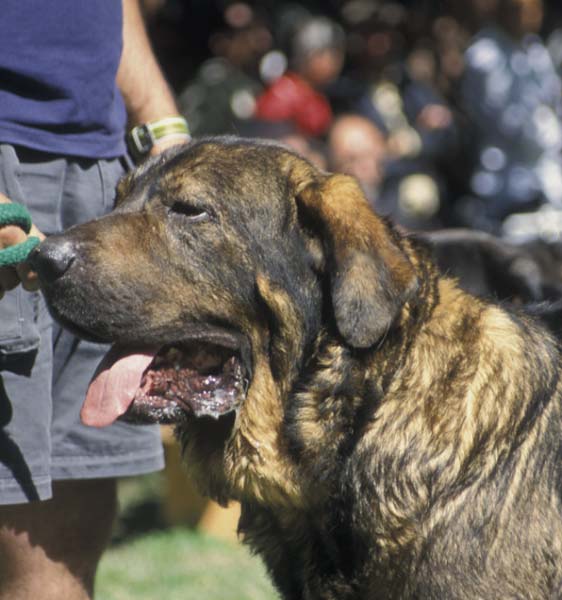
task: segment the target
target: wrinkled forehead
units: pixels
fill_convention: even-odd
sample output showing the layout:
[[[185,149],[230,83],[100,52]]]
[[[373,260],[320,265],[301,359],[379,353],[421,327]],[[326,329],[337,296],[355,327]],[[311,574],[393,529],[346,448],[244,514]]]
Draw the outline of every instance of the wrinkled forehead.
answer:
[[[137,196],[140,192],[145,199],[159,193],[173,194],[185,200],[193,196],[219,201],[235,202],[240,197],[257,203],[290,197],[293,179],[289,176],[296,166],[301,163],[305,169],[312,169],[307,162],[280,145],[239,139],[213,141],[201,140],[167,153],[151,161],[137,170],[128,184],[126,192],[134,191]]]
[[[177,155],[162,170],[160,181],[163,186],[171,188],[188,188],[194,191],[218,191],[232,194],[240,190],[249,191],[258,189],[266,184],[270,188],[280,181],[279,154],[269,153],[267,147],[236,145],[227,146],[209,143],[194,146]]]

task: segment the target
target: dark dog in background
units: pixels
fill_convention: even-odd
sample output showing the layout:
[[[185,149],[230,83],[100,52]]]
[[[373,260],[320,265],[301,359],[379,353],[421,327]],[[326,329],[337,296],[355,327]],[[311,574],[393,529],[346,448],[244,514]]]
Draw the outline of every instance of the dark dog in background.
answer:
[[[445,229],[419,235],[432,246],[433,257],[442,273],[455,278],[462,289],[480,297],[512,303],[537,317],[558,337],[562,335],[562,243],[538,239],[517,243],[511,243],[486,233],[467,229]]]
[[[84,337],[115,344],[92,383],[83,411],[84,421],[101,426],[117,418],[176,423],[187,466],[203,492],[220,501],[239,500],[242,506],[240,530],[247,543],[262,556],[283,598],[295,600],[396,599],[541,599],[562,597],[561,414],[560,353],[547,331],[523,313],[511,312],[467,293],[437,271],[425,246],[399,233],[372,212],[353,178],[319,172],[303,159],[276,145],[232,138],[200,140],[146,164],[121,184],[118,207],[112,214],[45,240],[31,257],[54,317]]]

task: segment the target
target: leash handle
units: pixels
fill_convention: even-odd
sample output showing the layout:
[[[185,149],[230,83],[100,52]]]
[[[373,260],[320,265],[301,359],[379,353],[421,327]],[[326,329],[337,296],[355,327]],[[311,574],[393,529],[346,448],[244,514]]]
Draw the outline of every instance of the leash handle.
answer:
[[[30,235],[24,242],[0,250],[0,267],[10,266],[14,266],[17,264],[26,260],[29,254],[40,242],[39,238]]]
[[[15,203],[0,204],[0,226],[15,225],[19,227],[27,234],[31,230],[32,222],[31,217],[25,206]],[[13,266],[26,260],[29,254],[40,242],[39,238],[32,236],[27,238],[24,242],[0,250],[0,267]]]
[[[32,224],[31,217],[25,206],[17,203],[7,203],[5,204],[0,204],[0,226],[11,225],[18,225],[26,234],[30,231]]]

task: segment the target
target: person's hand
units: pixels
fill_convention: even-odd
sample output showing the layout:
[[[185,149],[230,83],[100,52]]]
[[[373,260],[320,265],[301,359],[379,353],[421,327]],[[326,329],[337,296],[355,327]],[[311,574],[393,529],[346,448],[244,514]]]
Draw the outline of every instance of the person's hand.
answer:
[[[13,289],[21,283],[24,289],[31,291],[39,289],[39,283],[37,275],[30,267],[29,263],[23,262],[15,266],[5,267],[0,267],[0,299],[4,296],[5,292]],[[33,225],[29,234],[27,234],[19,227],[15,225],[8,225],[4,226],[0,226],[0,250],[23,242],[31,235],[43,240],[46,237]],[[6,196],[0,193],[0,204],[8,203],[12,202]]]

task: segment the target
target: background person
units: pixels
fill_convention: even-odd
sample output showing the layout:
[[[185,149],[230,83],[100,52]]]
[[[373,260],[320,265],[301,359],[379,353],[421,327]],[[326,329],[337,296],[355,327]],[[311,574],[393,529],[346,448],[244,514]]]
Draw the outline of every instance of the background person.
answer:
[[[473,169],[468,183],[473,198],[460,206],[467,224],[501,234],[501,223],[509,214],[517,212],[530,212],[545,204],[562,209],[562,126],[560,120],[562,113],[562,83],[547,49],[539,35],[543,18],[543,5],[541,0],[499,0],[494,20],[485,24],[474,37],[465,53],[465,66],[461,89],[460,102],[469,119],[473,137]]]
[[[260,120],[272,122],[289,122],[294,124],[299,132],[309,137],[320,137],[327,133],[333,118],[333,112],[328,98],[324,93],[324,89],[337,78],[342,69],[345,53],[345,38],[343,30],[339,25],[326,17],[309,17],[294,28],[294,32],[289,36],[288,49],[289,68],[269,85],[257,98],[254,117]]]

